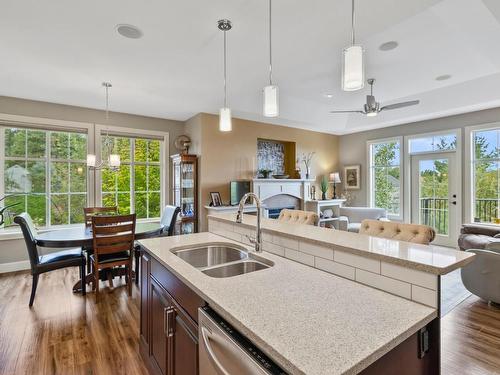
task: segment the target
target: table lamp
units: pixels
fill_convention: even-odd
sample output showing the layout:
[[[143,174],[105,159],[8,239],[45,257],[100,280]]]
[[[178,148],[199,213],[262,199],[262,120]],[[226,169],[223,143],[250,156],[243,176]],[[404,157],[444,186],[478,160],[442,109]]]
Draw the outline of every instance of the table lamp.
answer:
[[[331,173],[329,177],[330,181],[333,185],[333,195],[332,199],[338,199],[337,195],[336,194],[336,185],[337,183],[341,183],[340,174],[337,172],[333,172],[335,173]]]

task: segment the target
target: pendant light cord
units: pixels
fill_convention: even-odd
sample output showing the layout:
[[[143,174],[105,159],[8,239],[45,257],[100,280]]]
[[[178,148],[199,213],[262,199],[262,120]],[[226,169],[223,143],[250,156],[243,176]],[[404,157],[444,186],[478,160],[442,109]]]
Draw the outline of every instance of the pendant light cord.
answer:
[[[269,0],[269,59],[270,57],[269,64],[269,80],[271,87],[272,85],[272,0]]]
[[[105,101],[106,105],[106,120],[108,123],[109,117],[109,94],[108,89],[109,91],[109,86],[107,83],[105,86],[105,91],[106,97]]]
[[[352,17],[351,22],[352,20],[351,27],[352,25],[351,35],[352,45],[355,45],[355,0],[352,0]]]
[[[226,68],[226,43],[227,45],[226,36],[226,30],[223,31],[224,35],[224,61],[223,65],[224,75],[224,108],[227,108],[227,87]]]

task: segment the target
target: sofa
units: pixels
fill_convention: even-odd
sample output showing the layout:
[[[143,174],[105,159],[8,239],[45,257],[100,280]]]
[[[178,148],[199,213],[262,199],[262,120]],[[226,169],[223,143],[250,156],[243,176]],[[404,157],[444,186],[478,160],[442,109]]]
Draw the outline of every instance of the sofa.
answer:
[[[360,229],[362,221],[366,219],[379,220],[388,221],[386,211],[384,208],[355,207],[341,207],[339,210],[339,214],[338,229],[346,231],[358,233]]]
[[[318,225],[319,218],[317,214],[313,212],[298,210],[286,209],[282,209],[279,216],[277,220],[281,222],[300,224],[313,225]]]
[[[430,243],[435,239],[436,233],[432,227],[424,225],[414,224],[409,224],[396,222],[373,220],[363,220],[360,227],[359,233],[377,237],[378,237],[428,245]]]
[[[464,251],[470,249],[486,249],[489,244],[499,242],[500,244],[500,227],[490,226],[486,225],[470,224],[464,224],[461,229],[461,233],[458,239],[458,245],[460,249]]]

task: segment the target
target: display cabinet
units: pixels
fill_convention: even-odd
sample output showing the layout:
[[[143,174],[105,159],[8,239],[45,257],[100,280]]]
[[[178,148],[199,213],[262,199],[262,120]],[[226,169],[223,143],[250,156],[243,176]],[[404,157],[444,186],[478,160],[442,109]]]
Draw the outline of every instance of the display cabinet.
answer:
[[[197,155],[180,154],[171,156],[173,172],[172,175],[173,182],[172,191],[173,196],[172,201],[174,205],[180,207],[181,211],[177,223],[175,234],[187,234],[197,232],[198,228],[198,182],[197,163],[198,159]]]

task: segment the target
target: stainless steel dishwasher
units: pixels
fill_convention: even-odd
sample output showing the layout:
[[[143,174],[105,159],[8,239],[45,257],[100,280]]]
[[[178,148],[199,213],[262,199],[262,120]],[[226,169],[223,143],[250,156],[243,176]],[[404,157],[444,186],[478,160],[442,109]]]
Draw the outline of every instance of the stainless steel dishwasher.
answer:
[[[287,374],[269,358],[248,340],[232,327],[214,311],[208,307],[199,308],[199,375],[267,375],[271,374],[282,375]]]

